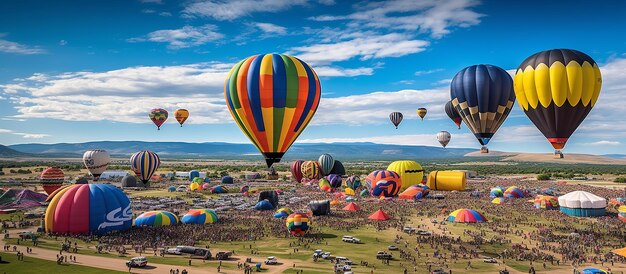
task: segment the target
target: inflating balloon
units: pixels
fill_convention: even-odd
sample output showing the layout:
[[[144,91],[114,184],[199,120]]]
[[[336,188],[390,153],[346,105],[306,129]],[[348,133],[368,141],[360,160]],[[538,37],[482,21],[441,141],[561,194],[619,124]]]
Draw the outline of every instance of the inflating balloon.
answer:
[[[482,145],[481,152],[485,153],[489,152],[486,146],[507,117],[512,107],[515,100],[515,93],[513,90],[513,81],[510,75],[504,69],[491,65],[475,65],[465,68],[456,74],[451,83],[451,93],[452,104],[462,118],[465,123]]]
[[[366,179],[366,186],[369,193],[372,197],[393,197],[397,195],[400,190],[402,186],[402,181],[400,176],[395,172],[387,170],[378,170],[369,174]]]
[[[179,123],[182,128],[183,123],[186,121],[189,116],[189,114],[188,110],[184,109],[177,109],[174,114],[175,116],[175,118]]]
[[[149,117],[156,126],[157,126],[158,130],[160,130],[160,126],[167,120],[168,116],[168,112],[164,109],[158,108],[157,108],[150,110]]]
[[[301,172],[303,176],[304,177],[310,180],[313,179],[317,179],[320,177],[321,169],[319,165],[316,161],[307,161],[301,164]]]
[[[245,134],[264,156],[268,167],[274,163],[278,162],[311,120],[317,110],[321,93],[320,81],[312,68],[308,65],[295,57],[279,54],[265,54],[248,57],[236,64],[229,73],[225,82],[224,92],[227,105],[236,123]]]
[[[596,103],[600,93],[602,82],[601,72],[595,61],[587,55],[579,51],[567,49],[556,49],[539,52],[529,57],[518,67],[514,80],[515,92],[519,104],[528,117],[550,142],[555,150],[555,157],[562,158],[561,152],[569,138],[586,117]]]
[[[105,150],[96,149],[98,150],[89,150],[84,153],[83,158],[83,162],[89,173],[93,176],[95,181],[97,181],[102,173],[106,170],[110,161],[110,154]]]
[[[322,175],[325,176],[329,174],[334,166],[334,161],[333,157],[329,154],[323,154],[319,157],[318,162],[319,163],[322,173]]]
[[[308,215],[304,213],[293,213],[287,217],[286,224],[287,229],[291,235],[304,235],[309,229],[310,220]]]
[[[301,160],[297,160],[291,163],[290,169],[292,176],[292,180],[293,178],[296,182],[301,183],[302,181],[303,175],[301,169],[301,168],[303,161]]]
[[[400,175],[401,181],[401,186],[400,191],[403,191],[409,187],[417,184],[421,183],[423,179],[424,171],[421,165],[415,161],[409,160],[399,160],[391,163],[387,168],[387,170],[392,171]],[[374,181],[378,181],[382,179],[380,179]]]
[[[43,188],[46,192],[49,195],[61,187],[64,181],[65,176],[63,171],[60,168],[52,167],[46,169],[41,173],[40,177]]]

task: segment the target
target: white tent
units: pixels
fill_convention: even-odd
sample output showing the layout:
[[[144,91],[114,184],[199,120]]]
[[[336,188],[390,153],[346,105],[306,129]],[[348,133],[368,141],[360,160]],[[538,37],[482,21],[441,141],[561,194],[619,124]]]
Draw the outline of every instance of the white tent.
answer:
[[[110,170],[112,171],[107,171],[103,172],[100,176],[100,179],[106,179],[117,178],[117,177],[121,178],[130,174],[126,171],[116,170]]]
[[[601,216],[605,215],[605,209],[607,205],[607,200],[594,194],[588,192],[582,191],[575,191],[566,194],[558,198],[560,208],[562,212],[569,215],[586,217],[587,216]]]

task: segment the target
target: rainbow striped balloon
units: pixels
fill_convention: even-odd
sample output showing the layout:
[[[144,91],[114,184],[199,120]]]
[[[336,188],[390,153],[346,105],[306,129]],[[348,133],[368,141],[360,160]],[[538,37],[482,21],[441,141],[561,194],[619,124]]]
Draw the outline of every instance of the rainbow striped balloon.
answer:
[[[144,185],[147,184],[154,173],[158,168],[160,164],[160,160],[159,156],[155,153],[150,151],[144,150],[145,151],[140,151],[134,154],[130,157],[130,163],[132,169],[135,173],[141,180]]]
[[[303,235],[309,230],[310,220],[308,215],[304,213],[292,213],[287,217],[286,224],[288,230],[291,235]]]
[[[461,208],[454,211],[448,216],[447,221],[452,222],[466,223],[487,222],[487,219],[480,213],[474,210],[470,209]]]
[[[214,223],[218,221],[218,216],[216,212],[212,210],[208,209],[190,209],[187,214],[186,214],[181,218],[181,222],[185,224],[207,224]]]
[[[279,54],[265,54],[248,57],[236,64],[228,74],[224,87],[224,92],[227,105],[235,121],[245,134],[264,156],[269,168],[273,163],[278,162],[311,120],[318,107],[321,94],[320,81],[312,68],[301,60],[291,56]]]
[[[178,223],[178,217],[172,213],[167,211],[148,211],[138,216],[135,220],[135,226],[152,226],[156,227],[174,225]]]

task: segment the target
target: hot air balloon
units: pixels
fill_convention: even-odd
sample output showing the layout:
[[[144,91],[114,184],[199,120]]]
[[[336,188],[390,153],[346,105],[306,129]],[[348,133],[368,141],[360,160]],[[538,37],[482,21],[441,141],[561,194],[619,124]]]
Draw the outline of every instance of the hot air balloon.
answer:
[[[427,113],[427,109],[425,108],[418,108],[417,111],[416,110],[418,116],[423,120],[423,119],[426,115]]]
[[[217,222],[219,219],[217,214],[214,210],[206,209],[191,209],[179,220],[185,224],[209,224]]]
[[[563,149],[568,139],[582,122],[594,106],[600,93],[602,82],[601,72],[596,62],[589,56],[579,51],[567,49],[554,49],[537,53],[529,57],[521,63],[515,75],[514,85],[515,93],[519,99],[518,103],[528,117],[550,142],[555,150],[555,158],[562,158],[561,148]]]
[[[176,225],[179,221],[178,217],[174,214],[170,212],[166,211],[157,210],[155,211],[151,211],[145,212],[135,218],[135,225],[139,227],[142,226],[147,226],[158,227],[165,226]]]
[[[100,176],[107,168],[110,161],[110,156],[108,152],[104,150],[96,149],[98,150],[89,150],[84,153],[83,158],[83,162],[85,166],[93,177],[97,181]]]
[[[226,102],[233,118],[240,128],[264,156],[268,167],[274,163],[278,162],[311,120],[317,110],[321,93],[320,82],[315,72],[309,65],[294,57],[281,54],[265,54],[248,57],[236,64],[228,74],[225,84],[224,90]]]
[[[449,132],[445,131],[439,131],[441,132],[437,133],[437,139],[441,145],[445,148],[449,142],[451,138],[451,134]]]
[[[303,176],[301,169],[301,168],[303,161],[301,160],[297,160],[291,163],[290,169],[292,176],[292,178],[298,182],[299,184],[302,180]]]
[[[320,168],[319,164],[315,161],[307,161],[301,164],[301,172],[303,176],[304,177],[310,180],[313,179],[318,179],[320,176],[321,171]]]
[[[130,229],[132,224],[132,214],[130,202],[128,198],[122,191],[111,185],[105,184],[83,184],[79,185],[72,185],[59,190],[50,200],[45,213],[44,222],[44,228],[47,233],[72,234],[103,234],[114,231],[121,231]]]
[[[183,123],[186,121],[189,116],[189,114],[188,110],[184,109],[177,109],[174,114],[175,116],[175,118],[179,123],[182,128]]]
[[[457,126],[460,130],[460,128],[462,122],[462,118],[454,107],[451,101],[447,101],[445,105],[445,111],[448,116]]]
[[[309,217],[306,213],[293,213],[287,217],[286,224],[287,229],[291,235],[303,235],[308,231],[310,222]]]
[[[515,94],[513,90],[513,81],[509,74],[504,70],[496,66],[490,65],[476,65],[465,68],[456,74],[451,83],[451,94],[452,104],[468,127],[476,137],[482,146],[481,152],[488,153],[486,146],[501,125],[509,114],[515,100]]]
[[[392,171],[398,174],[401,178],[401,182],[400,191],[403,191],[409,187],[418,184],[422,182],[424,174],[424,170],[420,164],[414,161],[410,160],[399,160],[391,163],[387,168],[387,170]],[[382,179],[373,180],[373,184],[377,182]]]
[[[167,120],[168,116],[168,112],[164,109],[158,108],[157,108],[150,110],[149,117],[156,126],[157,126],[158,130],[160,130],[160,126]]]
[[[368,191],[372,197],[396,197],[402,186],[402,182],[401,178],[399,174],[393,171],[385,170],[378,170],[371,173],[367,176],[365,185],[366,185]]]
[[[333,157],[329,154],[323,154],[319,157],[318,162],[319,163],[322,173],[322,175],[325,176],[329,174],[332,169],[334,165],[334,161]]]
[[[41,173],[40,177],[43,188],[46,192],[49,195],[61,187],[64,181],[65,176],[63,171],[60,168],[52,167],[46,169]]]
[[[389,116],[390,120],[397,130],[399,124],[400,124],[403,118],[403,117],[402,113],[398,112],[392,112]]]
[[[146,187],[150,179],[154,173],[158,168],[160,164],[160,160],[159,156],[155,153],[150,151],[144,150],[145,151],[140,151],[132,155],[130,159],[131,168],[140,179]]]

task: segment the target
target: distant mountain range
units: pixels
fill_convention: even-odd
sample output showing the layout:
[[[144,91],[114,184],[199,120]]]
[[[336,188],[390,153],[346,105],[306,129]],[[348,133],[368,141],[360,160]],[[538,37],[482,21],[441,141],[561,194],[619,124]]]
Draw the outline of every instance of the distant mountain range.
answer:
[[[46,144],[25,144],[11,145],[0,151],[0,157],[13,157],[37,155],[43,157],[81,157],[84,151],[91,149],[106,149],[113,157],[129,157],[132,153],[142,150],[148,150],[156,152],[162,158],[195,159],[259,159],[259,152],[255,147],[249,144],[222,143],[218,142],[202,143],[164,142],[116,141],[101,141],[97,142]],[[370,143],[318,143],[314,144],[294,144],[283,158],[288,159],[300,158],[305,159],[315,159],[324,153],[331,153],[336,159],[353,160],[388,160],[404,158],[415,159],[441,159],[462,157],[466,154],[477,150],[476,149],[454,148],[444,148],[425,146],[390,145]]]
[[[0,145],[0,157],[20,157],[33,156],[31,155],[23,152],[17,151],[6,146]]]

